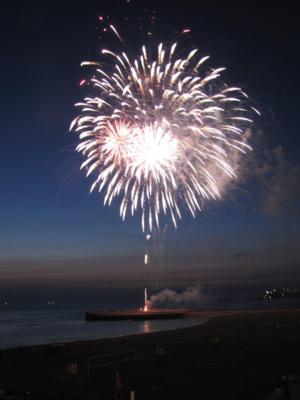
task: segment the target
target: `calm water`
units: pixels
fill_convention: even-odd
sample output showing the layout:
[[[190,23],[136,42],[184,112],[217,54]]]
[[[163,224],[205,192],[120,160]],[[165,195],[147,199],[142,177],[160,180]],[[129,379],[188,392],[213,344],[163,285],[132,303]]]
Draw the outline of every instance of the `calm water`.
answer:
[[[41,344],[55,342],[62,342],[91,339],[128,335],[181,328],[202,323],[202,320],[189,318],[174,320],[142,321],[108,321],[86,322],[84,318],[84,310],[65,307],[64,308],[52,306],[48,309],[32,310],[2,310],[0,316],[0,348],[12,347],[36,344]]]
[[[101,297],[96,302],[94,298],[89,302],[80,301],[80,304],[70,303],[59,293],[53,293],[51,298],[47,292],[43,295],[22,298],[19,292],[19,297],[12,297],[8,304],[0,303],[0,348],[5,348],[29,345],[113,337],[181,328],[203,323],[203,319],[187,318],[170,320],[144,321],[109,321],[85,322],[85,310],[100,309],[140,308],[141,304],[140,300],[143,292],[135,289],[130,291],[115,290],[115,297],[113,290],[109,289],[105,294],[102,290]],[[230,309],[247,308],[284,307],[299,307],[299,301],[282,301],[266,303],[254,297],[253,292],[241,291],[235,292],[231,289],[227,292],[223,290],[222,294],[211,292],[201,293],[199,299],[193,299],[193,304],[177,304],[177,306],[189,306],[201,308],[226,308]],[[56,302],[54,304],[48,304],[49,299]],[[79,297],[85,298],[82,292]]]

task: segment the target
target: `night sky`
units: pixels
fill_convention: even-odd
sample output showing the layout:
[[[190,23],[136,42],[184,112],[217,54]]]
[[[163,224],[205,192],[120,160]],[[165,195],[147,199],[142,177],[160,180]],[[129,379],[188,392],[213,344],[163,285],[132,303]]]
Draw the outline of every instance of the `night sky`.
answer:
[[[110,207],[103,207],[103,198],[97,194],[89,194],[90,181],[80,169],[81,156],[74,151],[77,141],[76,135],[69,133],[70,122],[77,115],[73,105],[85,95],[85,90],[78,83],[88,75],[80,65],[81,61],[99,59],[101,47],[109,47],[109,38],[102,31],[98,15],[109,15],[117,26],[125,27],[123,19],[128,16],[128,46],[134,51],[143,45],[143,35],[138,26],[147,27],[149,13],[156,11],[154,43],[164,41],[170,44],[175,36],[185,46],[196,46],[203,55],[209,54],[211,66],[227,66],[224,78],[229,84],[242,86],[255,101],[263,114],[253,130],[254,155],[242,169],[240,182],[219,201],[208,204],[195,220],[187,214],[176,230],[166,222],[165,236],[153,251],[161,254],[157,267],[168,284],[182,284],[216,282],[239,284],[274,284],[278,286],[300,284],[299,261],[300,220],[299,215],[300,141],[298,125],[299,119],[299,75],[300,67],[299,44],[299,13],[286,0],[270,7],[241,2],[230,8],[226,3],[181,1],[80,1],[4,2],[1,8],[1,136],[0,179],[1,185],[0,210],[0,287],[14,287],[32,284],[112,286],[147,285],[148,274],[143,264],[145,245],[138,217],[120,221],[117,204]],[[178,36],[178,31],[189,27],[192,31],[190,38]]]

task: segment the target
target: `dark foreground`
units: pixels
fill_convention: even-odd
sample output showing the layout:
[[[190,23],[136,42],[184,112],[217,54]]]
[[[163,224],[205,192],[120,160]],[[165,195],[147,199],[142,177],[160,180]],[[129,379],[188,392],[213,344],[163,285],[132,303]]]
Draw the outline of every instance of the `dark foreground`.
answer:
[[[228,312],[199,312],[199,317],[211,319],[204,325],[175,331],[155,333],[120,338],[54,345],[38,346],[0,351],[0,387],[14,398],[39,399],[129,399],[130,390],[135,390],[135,399],[190,399],[194,398],[209,400],[236,399],[241,400],[260,399],[281,384],[281,374],[300,373],[300,310],[277,310],[275,311]],[[118,371],[120,379],[115,379]]]

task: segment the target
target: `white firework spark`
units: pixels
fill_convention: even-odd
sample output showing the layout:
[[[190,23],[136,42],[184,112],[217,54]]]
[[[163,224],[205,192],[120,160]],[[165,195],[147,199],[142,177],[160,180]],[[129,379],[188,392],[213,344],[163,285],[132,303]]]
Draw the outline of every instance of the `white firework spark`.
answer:
[[[143,230],[147,229],[152,230],[154,223],[158,226],[161,214],[169,214],[175,226],[177,218],[181,218],[181,208],[186,205],[194,217],[204,199],[215,199],[220,198],[219,177],[224,175],[231,179],[236,177],[234,160],[251,148],[246,142],[245,133],[252,121],[249,117],[251,112],[258,112],[254,108],[247,105],[247,96],[240,88],[221,85],[218,79],[224,68],[214,69],[205,74],[203,70],[203,64],[209,57],[196,58],[197,49],[193,50],[184,58],[176,58],[176,43],[169,48],[160,43],[153,57],[143,45],[140,56],[132,60],[126,53],[115,53],[109,50],[102,50],[102,53],[112,57],[112,63],[104,70],[100,63],[83,62],[82,65],[92,65],[95,69],[95,74],[90,83],[94,87],[96,95],[92,97],[86,97],[83,102],[75,105],[81,109],[81,113],[72,123],[70,129],[78,133],[80,140],[77,150],[86,157],[81,167],[86,169],[88,177],[92,173],[96,175],[91,189],[105,190],[104,203],[109,205],[115,197],[120,197],[120,214],[123,220],[128,213],[134,214],[137,210],[141,209]]]

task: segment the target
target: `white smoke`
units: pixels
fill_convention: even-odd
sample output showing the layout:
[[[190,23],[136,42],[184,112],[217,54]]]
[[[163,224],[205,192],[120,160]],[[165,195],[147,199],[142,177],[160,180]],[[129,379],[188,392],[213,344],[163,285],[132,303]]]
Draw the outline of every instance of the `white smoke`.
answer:
[[[280,144],[273,148],[268,142],[263,132],[258,131],[254,137],[253,147],[255,150],[251,156],[243,157],[239,166],[239,173],[240,183],[251,183],[252,190],[256,190],[253,201],[254,206],[261,211],[271,216],[276,216],[290,214],[295,215],[295,212],[299,213],[300,189],[299,183],[300,179],[300,164],[291,161],[286,153],[285,149]]]
[[[200,288],[196,286],[188,286],[185,290],[181,292],[177,292],[171,289],[165,289],[160,292],[156,294],[151,296],[150,301],[152,307],[159,306],[167,306],[171,307],[173,306],[177,306],[193,307],[202,305],[205,297]]]

